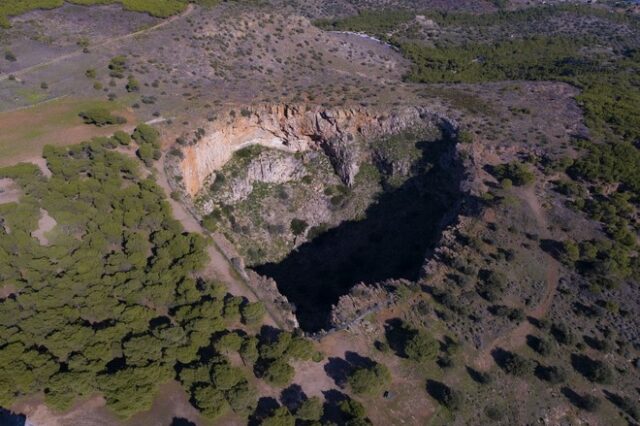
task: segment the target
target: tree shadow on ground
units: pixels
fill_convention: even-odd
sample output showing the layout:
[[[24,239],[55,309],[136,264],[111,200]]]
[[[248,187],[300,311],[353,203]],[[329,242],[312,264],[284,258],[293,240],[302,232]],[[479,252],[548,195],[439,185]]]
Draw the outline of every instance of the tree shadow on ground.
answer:
[[[350,398],[347,395],[335,389],[332,389],[327,391],[323,391],[323,395],[325,400],[324,407],[324,414],[322,420],[324,424],[344,424],[344,419],[338,404]]]
[[[491,351],[491,355],[493,358],[495,362],[501,369],[505,368],[506,364],[510,359],[512,355],[512,353],[503,349],[504,348],[497,348]]]
[[[330,357],[324,367],[326,373],[334,382],[338,387],[342,388],[346,387],[347,379],[352,370],[352,366],[345,360],[341,358],[334,357]]]
[[[579,394],[570,388],[565,386],[561,388],[561,391],[564,396],[575,406],[579,408],[581,407],[583,399],[583,397]]]
[[[269,397],[261,397],[258,401],[256,408],[254,412],[250,417],[248,423],[249,426],[257,426],[262,424],[263,420],[267,417],[276,409],[280,406],[278,402],[275,398]]]
[[[338,387],[342,388],[346,387],[347,381],[350,374],[357,368],[372,368],[376,363],[371,359],[350,351],[345,353],[345,359],[334,357],[330,357],[324,367],[326,373],[334,382]]]
[[[385,336],[390,348],[394,351],[397,356],[406,358],[405,349],[408,340],[412,337],[415,332],[406,328],[400,318],[393,318],[385,321]]]
[[[280,395],[280,400],[283,405],[288,408],[290,412],[295,412],[306,399],[308,399],[306,395],[300,385],[296,384],[292,384],[287,388],[282,391]]]
[[[428,394],[434,399],[439,402],[445,401],[447,393],[451,390],[448,386],[441,382],[435,380],[427,379],[426,389]]]
[[[550,239],[540,239],[540,248],[545,252],[550,255],[557,260],[560,260],[563,252],[563,244],[558,241]]]
[[[26,416],[22,414],[15,413],[4,408],[0,408],[0,425],[13,426],[24,426],[26,423]]]
[[[197,425],[193,422],[187,419],[179,417],[174,417],[171,422],[171,426],[195,426]],[[0,422],[0,424],[4,424],[2,423]]]
[[[473,369],[472,367],[466,366],[466,370],[469,375],[476,383],[481,384],[485,384],[490,383],[491,379],[488,373],[486,373]]]

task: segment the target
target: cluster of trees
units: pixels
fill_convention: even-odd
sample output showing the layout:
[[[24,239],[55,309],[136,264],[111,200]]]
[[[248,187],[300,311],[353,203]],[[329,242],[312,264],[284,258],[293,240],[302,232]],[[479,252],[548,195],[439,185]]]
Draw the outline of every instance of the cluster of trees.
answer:
[[[287,386],[291,381],[295,373],[294,369],[289,362],[293,360],[303,360],[307,361],[312,360],[320,361],[322,358],[321,354],[317,353],[310,341],[298,335],[283,331],[276,334],[264,332],[257,346],[257,353],[250,352],[251,358],[254,358],[256,374],[268,382],[276,386]],[[248,357],[245,350],[245,354],[241,353],[241,356]]]
[[[507,373],[516,376],[525,378],[530,377],[534,374],[539,378],[553,384],[557,384],[565,382],[568,376],[566,371],[563,367],[550,365],[545,366],[533,360],[516,353],[500,350],[498,354],[499,358],[498,362],[501,368]],[[613,371],[609,365],[603,361],[579,354],[574,354],[570,357],[573,368],[591,382],[602,384],[608,384],[612,383],[614,376]],[[551,343],[542,338],[532,336],[528,336],[528,345],[538,353],[543,356],[548,356],[551,352]]]
[[[357,15],[340,19],[322,19],[314,21],[314,25],[326,30],[337,31],[346,31],[361,32],[375,35],[381,37],[386,37],[387,34],[395,29],[400,25],[408,22],[415,17],[415,14],[407,10],[366,10],[361,12]]]
[[[0,206],[0,216],[5,224],[0,241],[0,280],[15,287],[17,294],[0,302],[0,356],[4,360],[0,374],[5,385],[0,392],[0,404],[8,406],[15,397],[44,390],[47,402],[56,408],[66,408],[74,399],[100,391],[115,411],[125,416],[149,407],[158,385],[172,378],[176,360],[186,361],[205,345],[215,326],[209,321],[205,329],[193,330],[184,323],[177,322],[164,312],[183,306],[201,306],[204,299],[212,297],[215,287],[209,283],[198,284],[191,274],[206,263],[205,240],[198,235],[185,233],[179,223],[173,219],[163,193],[153,180],[140,178],[137,162],[109,149],[128,139],[119,134],[117,138],[98,138],[80,145],[64,148],[46,147],[43,152],[53,176],[46,180],[36,166],[20,165],[0,170],[0,175],[13,179],[22,186],[25,195],[19,203]],[[30,235],[37,227],[41,207],[58,223],[44,247]]]
[[[194,276],[207,261],[206,241],[201,235],[186,233],[173,217],[164,193],[151,178],[142,178],[137,161],[111,150],[118,145],[157,143],[157,130],[141,125],[130,135],[124,132],[68,147],[44,147],[44,157],[53,176],[45,178],[36,165],[22,164],[0,169],[0,177],[13,179],[25,193],[19,203],[0,204],[0,282],[14,289],[14,295],[0,300],[0,406],[8,406],[20,396],[44,391],[46,403],[57,409],[66,409],[77,399],[101,392],[110,408],[124,418],[150,407],[159,385],[176,377],[192,395],[192,401],[206,416],[215,417],[229,409],[248,416],[257,398],[249,383],[247,369],[232,364],[226,356],[231,351],[238,351],[245,365],[261,364],[264,378],[276,384],[288,383],[294,374],[288,360],[318,358],[310,341],[283,331],[272,340],[249,335],[245,331],[231,332],[228,326],[242,322],[250,329],[260,325],[265,307],[227,294],[223,286]],[[30,235],[38,226],[41,208],[57,221],[46,247]]]
[[[135,130],[132,135],[132,139],[135,140],[138,145],[137,155],[144,163],[147,167],[151,167],[154,161],[160,160],[162,154],[160,148],[159,132],[151,126],[144,124],[140,124]]]
[[[561,15],[567,15],[595,17],[604,19],[618,23],[628,23],[634,20],[621,13],[611,12],[604,8],[595,8],[580,4],[556,4],[537,7],[533,7],[511,10],[503,10],[493,13],[474,14],[461,12],[453,13],[446,11],[440,12],[436,11],[427,13],[428,17],[443,26],[449,27],[453,26],[460,27],[479,27],[484,28],[497,26],[518,29],[527,24],[542,22]]]
[[[349,385],[352,391],[357,394],[372,394],[378,392],[391,381],[391,375],[387,367],[382,364],[374,362],[372,366],[366,366],[357,368],[352,371],[348,378]]]
[[[611,288],[618,279],[636,276],[640,270],[640,260],[637,255],[638,245],[636,236],[639,229],[637,223],[637,201],[640,188],[640,175],[638,171],[640,164],[640,151],[630,143],[621,141],[596,144],[582,140],[575,143],[586,151],[586,155],[567,164],[566,172],[574,181],[562,181],[557,183],[556,190],[569,198],[568,203],[571,207],[583,211],[592,219],[599,222],[609,238],[579,241],[567,240],[562,243],[559,252],[559,257],[565,264],[573,266],[590,280],[594,289],[603,287]]]
[[[321,398],[317,397],[306,398],[294,407],[279,406],[260,416],[256,416],[252,419],[258,424],[265,426],[281,426],[312,425],[323,424],[327,421],[322,421],[325,413],[325,405],[331,405],[331,416],[332,420],[340,419],[339,424],[343,424],[349,426],[364,426],[373,424],[366,416],[364,405],[355,400],[344,396],[345,398],[336,403],[324,404]]]
[[[19,15],[35,9],[51,9],[63,6],[64,0],[6,0],[0,6],[0,27],[7,28],[11,27],[9,19],[10,17]]]
[[[418,363],[425,363],[436,359],[440,350],[440,342],[424,330],[415,328],[405,322],[402,322],[388,326],[386,335],[389,346],[395,350],[398,354]]]
[[[179,379],[185,388],[189,390],[196,405],[206,417],[215,419],[230,410],[245,416],[253,412],[257,398],[255,391],[249,384],[246,370],[230,363],[226,355],[233,353],[239,354],[244,366],[253,368],[254,373],[275,386],[284,387],[290,383],[295,372],[289,361],[319,359],[311,342],[300,336],[284,331],[266,330],[259,336],[252,336],[240,331],[231,331],[225,330],[224,322],[217,321],[217,331],[212,340],[212,353],[206,353],[187,362],[181,362],[176,366],[179,373]],[[215,310],[214,321],[224,317],[237,318],[244,315],[243,305],[232,301],[233,298],[228,298],[222,302],[218,301],[206,308],[211,314]],[[208,327],[201,317],[201,313],[188,308],[181,308],[177,313],[178,318],[194,318],[196,325]],[[305,407],[301,413],[308,411],[307,416],[311,416],[312,407]],[[288,412],[277,415],[291,416]],[[203,343],[208,341],[209,337],[204,337]]]
[[[594,182],[600,182],[608,184],[615,183],[621,183],[625,189],[636,193],[640,191],[640,152],[636,147],[629,143],[588,144],[583,142],[580,146],[587,150],[587,154],[577,160],[568,169],[568,173],[573,177],[577,179],[582,179]]]
[[[571,75],[576,72],[576,68],[594,69],[597,65],[582,57],[569,61],[563,62],[559,59],[573,58],[584,44],[574,38],[558,37],[550,38],[536,36],[528,38],[507,40],[484,44],[469,44],[458,46],[428,47],[420,42],[412,41],[396,41],[404,55],[414,63],[406,78],[411,81],[426,83],[431,82],[472,82],[518,80],[546,80],[550,76]]]
[[[250,386],[246,372],[237,366],[232,365],[224,354],[234,350],[238,351],[240,347],[252,344],[256,337],[242,336],[235,332],[221,331],[215,339],[213,346],[215,353],[204,357],[200,357],[188,363],[178,365],[179,375],[179,380],[190,393],[195,404],[205,417],[214,419],[231,410],[244,416],[248,415],[254,410],[257,397],[254,389]],[[223,313],[224,305],[217,305],[222,309],[219,314]],[[200,320],[196,316],[196,321]]]
[[[122,124],[126,123],[126,118],[113,114],[108,108],[102,107],[96,106],[98,107],[91,107],[86,110],[79,113],[79,116],[83,119],[86,124],[92,124],[100,127],[109,125]]]
[[[455,13],[448,11],[441,11],[425,10],[419,11],[404,9],[370,10],[363,10],[356,15],[338,19],[322,19],[314,21],[315,25],[325,30],[362,32],[383,37],[392,32],[396,32],[398,28],[409,23],[418,15],[423,15],[444,27],[476,27],[484,29],[497,26],[504,27],[514,30],[520,29],[527,24],[533,24],[550,19],[559,15],[574,15],[575,19],[580,16],[595,17],[625,24],[633,21],[623,14],[610,12],[603,9],[574,4],[567,5],[563,4],[512,10],[504,10],[508,0],[493,0],[494,4],[501,10],[494,13],[474,14],[461,12]]]
[[[511,163],[501,164],[492,168],[492,174],[504,184],[505,180],[514,185],[519,186],[527,185],[531,183],[535,180],[535,176],[531,170],[524,164],[519,162],[513,162]]]
[[[120,78],[118,79],[124,78],[124,75],[127,69],[127,58],[123,55],[119,55],[112,58],[108,66],[109,71],[109,75],[114,78]]]
[[[612,234],[612,239],[584,240],[578,243],[572,240],[565,240],[562,244],[559,257],[565,264],[570,265],[589,278],[590,282],[597,283],[599,287],[614,288],[620,277],[632,277],[636,271],[640,270],[637,257],[635,256],[636,244],[629,239],[630,232],[626,227],[619,231],[617,235],[625,235],[623,244],[616,238],[616,234]]]
[[[184,10],[188,2],[187,0],[66,0],[70,3],[85,5],[96,5],[120,3],[125,10],[146,13],[156,17],[165,18],[177,14]],[[54,9],[62,6],[65,0],[4,0],[0,6],[0,27],[8,28],[10,26],[9,17],[16,16],[37,9]]]

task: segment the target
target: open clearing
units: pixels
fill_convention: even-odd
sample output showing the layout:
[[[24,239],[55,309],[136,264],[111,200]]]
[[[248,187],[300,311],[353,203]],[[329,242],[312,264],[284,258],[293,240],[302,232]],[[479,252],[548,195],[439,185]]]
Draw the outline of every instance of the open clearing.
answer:
[[[57,223],[48,213],[45,209],[40,209],[41,216],[38,222],[38,229],[33,232],[32,235],[34,237],[39,241],[41,245],[49,245],[49,240],[47,234],[52,230],[53,230]]]
[[[10,203],[18,201],[21,195],[21,191],[20,190],[11,179],[0,179],[0,204]]]
[[[32,107],[18,110],[0,113],[0,166],[6,166],[27,160],[37,153],[41,152],[44,145],[70,145],[99,136],[108,136],[120,128],[129,129],[136,121],[134,113],[129,109],[124,108],[122,104],[88,99],[64,98]],[[123,126],[111,126],[97,127],[84,124],[78,114],[87,108],[96,106],[112,108],[114,113],[125,117],[128,123]]]

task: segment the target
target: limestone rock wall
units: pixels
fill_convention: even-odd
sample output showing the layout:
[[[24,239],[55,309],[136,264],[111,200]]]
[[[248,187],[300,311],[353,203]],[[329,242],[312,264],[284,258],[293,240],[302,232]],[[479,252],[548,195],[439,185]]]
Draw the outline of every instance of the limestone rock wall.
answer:
[[[240,114],[225,114],[228,120],[220,119],[204,127],[205,135],[199,141],[183,148],[183,157],[179,166],[186,192],[193,197],[199,192],[207,178],[231,159],[234,152],[251,145],[257,145],[294,152],[312,149],[322,150],[329,156],[336,171],[345,184],[351,185],[357,173],[361,153],[358,148],[358,141],[364,138],[399,132],[403,129],[421,122],[429,122],[438,117],[423,107],[403,107],[392,110],[359,106],[344,108],[326,109],[319,106],[263,105],[249,110],[243,109]]]

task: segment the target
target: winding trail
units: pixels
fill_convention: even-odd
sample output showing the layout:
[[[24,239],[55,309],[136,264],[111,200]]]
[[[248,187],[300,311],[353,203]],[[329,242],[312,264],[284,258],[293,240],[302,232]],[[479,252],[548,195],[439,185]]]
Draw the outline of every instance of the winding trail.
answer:
[[[104,47],[113,43],[143,35],[156,30],[168,25],[177,20],[189,16],[194,10],[194,4],[189,4],[185,10],[181,13],[164,20],[155,25],[132,33],[110,38],[91,46],[93,48]],[[16,77],[17,77],[27,74],[32,71],[58,63],[84,54],[83,50],[79,49],[69,53],[59,56],[47,61],[24,68],[4,75],[0,75],[0,82],[8,79],[10,75]]]
[[[526,336],[534,331],[534,328],[530,321],[525,320],[516,327],[496,338],[480,351],[474,361],[475,367],[482,371],[488,370],[494,361],[492,354],[498,347],[507,350],[513,350],[526,344]],[[553,257],[546,253],[544,253],[546,268],[545,274],[546,278],[546,287],[543,296],[538,304],[526,312],[526,316],[541,320],[548,312],[551,306],[556,293],[559,279],[559,264]],[[542,238],[549,238],[548,221],[539,201],[534,192],[533,187],[524,189],[521,193],[522,199],[527,205],[533,214],[540,230],[540,234]]]
[[[174,218],[180,222],[187,232],[198,233],[205,236],[211,237],[212,242],[208,245],[207,250],[209,257],[209,262],[202,272],[205,277],[218,280],[225,284],[229,292],[236,296],[241,296],[254,303],[259,300],[255,293],[245,281],[236,271],[228,258],[220,248],[215,235],[211,235],[187,209],[183,204],[171,198],[170,195],[172,191],[166,171],[164,170],[163,163],[164,157],[155,163],[156,179],[159,186],[162,187],[167,195],[167,199],[172,209]],[[271,311],[270,307],[265,302],[266,312],[264,323],[267,325],[283,328],[276,316]]]

